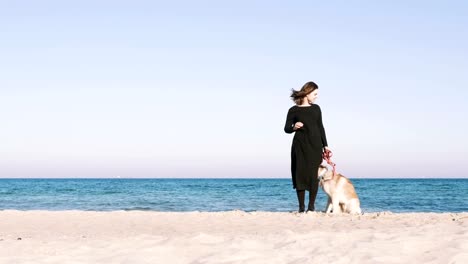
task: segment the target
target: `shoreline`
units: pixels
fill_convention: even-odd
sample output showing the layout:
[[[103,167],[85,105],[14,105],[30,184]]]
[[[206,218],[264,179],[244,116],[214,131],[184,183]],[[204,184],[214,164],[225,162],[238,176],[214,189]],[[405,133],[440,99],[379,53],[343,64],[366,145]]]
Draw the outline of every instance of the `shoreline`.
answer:
[[[328,261],[334,263],[460,263],[468,261],[468,212],[458,213],[397,213],[387,212],[365,213],[361,215],[335,215],[318,212],[303,214],[298,213],[257,211],[253,212],[235,211],[209,212],[107,211],[82,211],[76,210],[56,211],[34,210],[29,211],[0,210],[0,263],[110,263],[247,263],[284,263],[304,261]]]
[[[152,213],[205,213],[209,214],[226,213],[234,212],[238,213],[253,214],[269,213],[280,214],[301,214],[305,215],[312,214],[320,216],[320,215],[333,217],[344,216],[352,217],[359,216],[366,216],[376,214],[382,215],[417,214],[463,214],[468,213],[468,211],[446,211],[442,212],[430,211],[393,211],[389,210],[383,211],[363,211],[360,215],[352,214],[348,214],[344,213],[335,215],[332,213],[325,213],[325,210],[323,210],[305,213],[298,213],[297,210],[281,211],[268,211],[246,210],[237,209],[220,211],[202,211],[198,210],[186,211],[161,211],[150,209],[124,209],[112,210],[114,209],[106,210],[92,210],[70,209],[12,209],[6,208],[8,209],[0,209],[0,214],[3,212],[25,212],[23,213],[32,212],[65,212],[63,213],[72,212],[107,213],[133,212]]]

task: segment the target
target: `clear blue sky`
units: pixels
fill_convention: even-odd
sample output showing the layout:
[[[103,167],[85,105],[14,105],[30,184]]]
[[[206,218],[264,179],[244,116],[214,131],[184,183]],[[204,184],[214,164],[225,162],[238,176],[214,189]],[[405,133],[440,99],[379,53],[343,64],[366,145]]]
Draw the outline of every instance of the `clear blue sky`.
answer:
[[[283,131],[287,111],[292,105],[289,95],[291,88],[300,88],[305,81],[313,80],[320,85],[318,103],[321,107],[329,143],[340,172],[349,177],[468,177],[468,105],[468,3],[463,1],[89,1],[0,1],[0,177],[273,177],[290,178],[290,149],[292,136]]]

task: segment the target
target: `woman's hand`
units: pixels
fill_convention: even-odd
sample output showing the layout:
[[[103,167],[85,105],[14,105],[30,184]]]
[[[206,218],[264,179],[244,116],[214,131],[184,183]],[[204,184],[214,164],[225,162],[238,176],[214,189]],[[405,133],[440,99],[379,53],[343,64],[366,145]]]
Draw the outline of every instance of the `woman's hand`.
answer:
[[[303,123],[301,122],[296,122],[294,125],[293,130],[295,130],[299,129],[303,127]]]
[[[326,145],[323,149],[323,152],[332,152],[330,148],[327,146]]]

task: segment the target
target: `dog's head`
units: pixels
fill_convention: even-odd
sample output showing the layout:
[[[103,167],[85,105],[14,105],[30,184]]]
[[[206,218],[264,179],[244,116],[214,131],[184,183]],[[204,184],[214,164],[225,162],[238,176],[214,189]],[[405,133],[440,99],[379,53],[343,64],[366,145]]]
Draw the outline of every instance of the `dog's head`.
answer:
[[[327,173],[329,172],[328,167],[324,166],[325,165],[320,165],[318,169],[318,180],[321,181],[332,179],[333,175],[329,175],[333,173]]]

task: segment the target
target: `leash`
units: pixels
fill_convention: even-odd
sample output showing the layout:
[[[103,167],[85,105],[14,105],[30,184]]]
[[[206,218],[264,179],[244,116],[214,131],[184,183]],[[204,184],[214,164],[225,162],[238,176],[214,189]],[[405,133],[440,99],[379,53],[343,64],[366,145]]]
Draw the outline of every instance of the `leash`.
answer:
[[[330,165],[333,167],[333,176],[335,176],[336,172],[336,164],[331,161],[331,158],[333,154],[330,150],[326,149],[325,149],[322,155],[323,159]]]

